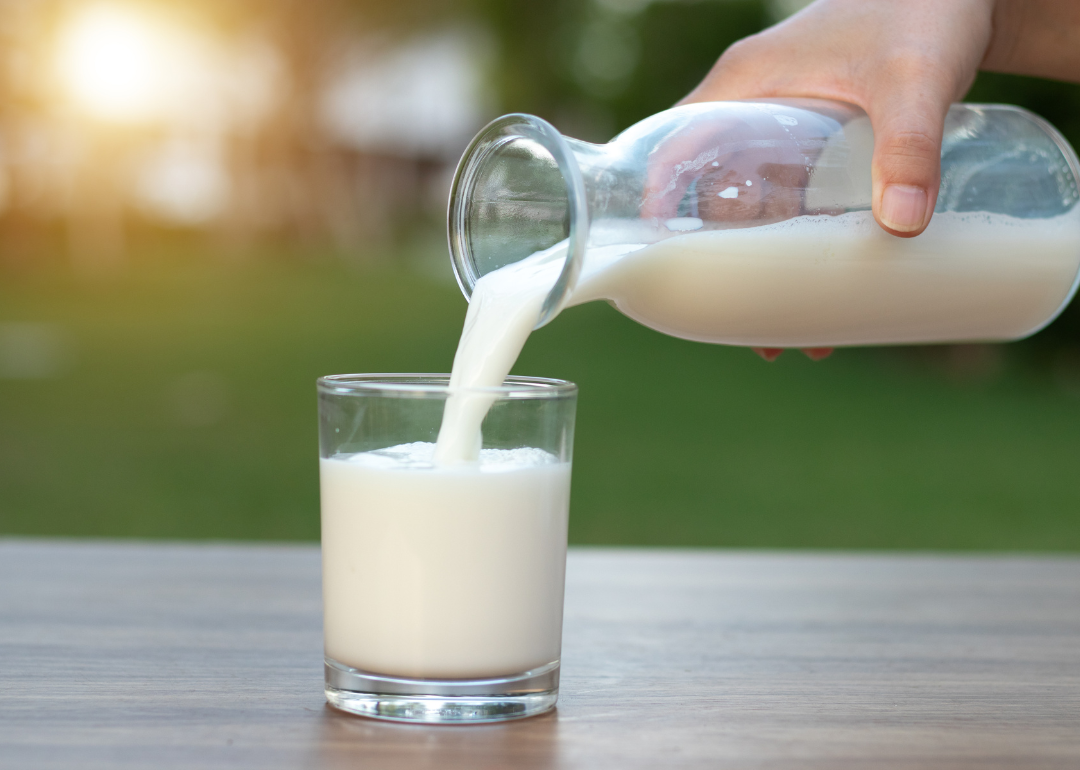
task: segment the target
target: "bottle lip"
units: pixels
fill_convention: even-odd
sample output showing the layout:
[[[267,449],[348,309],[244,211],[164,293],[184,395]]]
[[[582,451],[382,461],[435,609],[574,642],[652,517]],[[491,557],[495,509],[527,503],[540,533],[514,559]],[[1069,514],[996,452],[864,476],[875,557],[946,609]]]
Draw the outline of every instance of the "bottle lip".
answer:
[[[545,325],[562,310],[576,285],[584,259],[588,239],[589,215],[583,177],[573,152],[562,135],[550,123],[536,116],[520,113],[513,113],[498,118],[487,125],[471,141],[458,164],[451,187],[447,216],[448,238],[453,268],[458,284],[466,298],[470,299],[475,284],[483,274],[477,269],[471,247],[468,230],[467,213],[479,172],[494,151],[511,141],[526,139],[534,141],[550,153],[556,163],[566,187],[569,211],[568,251],[561,273],[544,301],[535,329]]]

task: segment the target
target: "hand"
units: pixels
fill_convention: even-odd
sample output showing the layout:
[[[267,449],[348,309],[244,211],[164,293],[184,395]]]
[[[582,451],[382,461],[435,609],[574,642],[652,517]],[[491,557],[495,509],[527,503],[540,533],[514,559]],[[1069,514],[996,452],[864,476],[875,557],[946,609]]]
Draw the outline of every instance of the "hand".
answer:
[[[823,97],[859,105],[869,116],[876,135],[872,169],[874,215],[881,226],[894,235],[909,237],[924,231],[932,213],[939,185],[941,141],[945,115],[950,104],[968,91],[990,42],[994,4],[989,0],[819,0],[790,19],[734,45],[725,52],[702,83],[683,102],[693,102],[783,96]]]
[[[906,238],[922,232],[931,218],[939,185],[941,140],[947,107],[968,90],[990,42],[993,0],[819,0],[786,21],[738,43],[727,50],[700,85],[684,99],[683,103],[779,96],[823,97],[859,105],[869,116],[875,132],[872,205],[876,220],[887,232]],[[812,360],[820,360],[833,352],[828,347],[803,350]],[[767,362],[777,359],[782,348],[755,349]]]
[[[833,353],[834,349],[825,347],[823,348],[806,348],[802,350],[810,359],[816,361],[821,360],[829,356]],[[752,348],[753,351],[767,361],[771,362],[776,360],[784,350],[783,348]]]
[[[980,69],[1080,82],[1080,2],[1068,0],[818,0],[790,19],[731,46],[683,103],[782,96],[826,97],[860,106],[870,117],[875,137],[872,208],[877,221],[887,232],[900,237],[913,237],[924,231],[932,215],[940,182],[940,155],[944,118],[950,104],[963,97]],[[767,360],[774,360],[782,349],[756,349]],[[830,349],[804,350],[814,360],[828,356]]]

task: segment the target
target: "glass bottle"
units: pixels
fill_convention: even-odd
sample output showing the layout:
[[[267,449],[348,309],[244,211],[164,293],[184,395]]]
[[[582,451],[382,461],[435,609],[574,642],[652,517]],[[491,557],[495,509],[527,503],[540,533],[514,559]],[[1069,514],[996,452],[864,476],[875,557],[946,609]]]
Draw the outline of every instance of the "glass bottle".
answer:
[[[916,238],[893,237],[878,226],[871,215],[872,130],[867,116],[858,107],[826,100],[774,99],[685,105],[646,118],[603,146],[567,138],[539,117],[517,114],[497,118],[474,138],[458,166],[451,193],[447,224],[454,270],[466,298],[483,275],[541,252],[561,262],[536,324],[542,327],[566,306],[604,298],[634,320],[677,337],[724,344],[787,347],[1009,340],[1033,334],[1054,319],[1075,293],[1080,265],[1079,166],[1072,148],[1050,124],[1022,108],[1000,105],[956,104],[948,112],[943,141],[941,184],[931,225]]]

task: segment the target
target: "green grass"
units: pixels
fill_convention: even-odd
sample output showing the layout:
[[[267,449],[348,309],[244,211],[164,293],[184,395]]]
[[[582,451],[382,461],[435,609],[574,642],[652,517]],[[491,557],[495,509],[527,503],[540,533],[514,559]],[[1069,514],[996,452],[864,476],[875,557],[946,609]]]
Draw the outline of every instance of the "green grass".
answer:
[[[1080,550],[1080,492],[1074,475],[1080,452],[1080,400],[1024,366],[1010,347],[1000,376],[965,384],[895,353],[845,350],[818,365],[790,352],[770,366],[746,351],[677,341],[636,325],[601,303],[570,310],[531,339],[516,372],[568,378],[581,384],[570,536],[577,543],[719,546]],[[398,266],[351,268],[332,260],[268,260],[231,265],[195,257],[142,262],[117,279],[90,282],[52,271],[1,277],[0,320],[52,323],[65,336],[71,362],[60,377],[37,380],[0,380],[0,533],[124,537],[316,539],[318,533],[314,378],[337,372],[447,371],[466,305],[453,284]]]

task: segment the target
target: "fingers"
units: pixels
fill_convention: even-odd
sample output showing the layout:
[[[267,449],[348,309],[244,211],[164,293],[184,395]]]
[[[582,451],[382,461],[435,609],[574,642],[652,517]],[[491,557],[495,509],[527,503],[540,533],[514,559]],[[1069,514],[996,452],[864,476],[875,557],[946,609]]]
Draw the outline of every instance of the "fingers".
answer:
[[[896,91],[870,104],[868,111],[874,129],[873,182],[873,210],[879,224],[894,235],[913,236],[922,232],[930,221],[939,188],[941,146],[944,120],[951,100],[951,94],[928,85],[929,79],[917,72],[920,64],[897,66],[899,79],[909,82],[908,92]]]
[[[887,46],[890,50],[872,55],[858,46],[835,61],[814,47],[800,55],[807,43],[793,44],[783,26],[740,42],[723,55],[705,80],[683,102],[776,95],[828,97],[857,104],[865,109],[873,124],[875,144],[872,169],[874,215],[881,226],[894,235],[913,236],[922,232],[930,221],[939,187],[941,144],[944,122],[950,103],[971,83],[968,62],[952,62],[932,45],[915,40]],[[787,49],[792,56],[779,60],[769,52],[781,43],[792,43]],[[813,76],[790,74],[803,70],[814,72]]]
[[[833,348],[822,347],[818,348],[808,348],[802,350],[811,360],[817,361],[826,358],[832,354],[834,350]],[[782,348],[752,348],[753,351],[767,361],[771,362],[776,360],[785,350]]]

